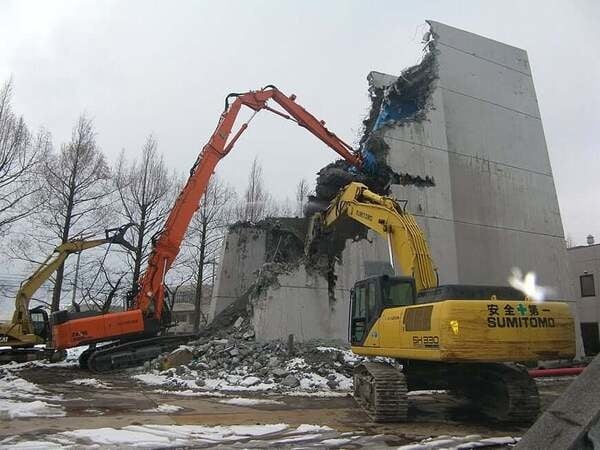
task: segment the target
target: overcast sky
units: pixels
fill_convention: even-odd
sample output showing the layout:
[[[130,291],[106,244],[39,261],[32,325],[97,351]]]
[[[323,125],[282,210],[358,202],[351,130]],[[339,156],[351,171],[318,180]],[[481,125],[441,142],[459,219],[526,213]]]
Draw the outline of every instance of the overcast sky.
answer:
[[[100,146],[112,161],[122,148],[131,159],[137,156],[148,133],[153,133],[170,166],[183,172],[188,170],[216,125],[226,94],[274,84],[286,93],[297,93],[298,102],[327,123],[330,129],[349,142],[355,144],[368,103],[366,76],[371,69],[394,74],[419,61],[426,19],[432,19],[528,50],[566,232],[579,245],[590,232],[600,241],[600,55],[600,7],[597,1],[429,1],[425,2],[387,1],[95,1],[0,1],[0,81],[12,76],[15,84],[14,107],[34,129],[44,125],[52,134],[56,148],[68,139],[77,116],[84,111],[95,120]],[[263,166],[267,187],[280,198],[293,197],[296,183],[303,177],[313,183],[316,171],[336,156],[305,130],[264,112],[258,116],[232,154],[222,161],[217,173],[242,192],[251,161],[258,154]]]

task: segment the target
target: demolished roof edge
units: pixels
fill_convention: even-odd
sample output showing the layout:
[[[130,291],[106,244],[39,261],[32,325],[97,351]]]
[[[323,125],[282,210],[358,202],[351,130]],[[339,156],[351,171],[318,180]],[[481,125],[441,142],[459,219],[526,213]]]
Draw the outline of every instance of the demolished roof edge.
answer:
[[[437,29],[440,26],[459,31],[466,34],[471,35],[480,39],[485,39],[495,43],[503,46],[512,48],[524,52],[526,55],[528,51],[523,48],[514,45],[508,44],[505,42],[482,35],[469,31],[449,25],[445,23],[436,21],[431,19],[426,19],[425,21],[429,26],[431,32],[438,36]]]

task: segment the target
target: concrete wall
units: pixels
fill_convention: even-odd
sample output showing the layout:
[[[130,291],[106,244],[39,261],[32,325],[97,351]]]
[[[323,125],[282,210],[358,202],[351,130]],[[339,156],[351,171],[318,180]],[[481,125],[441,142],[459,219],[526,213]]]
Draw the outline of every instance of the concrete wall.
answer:
[[[269,289],[254,300],[254,311],[253,322],[257,340],[285,339],[290,334],[294,334],[295,340],[302,341],[313,339],[339,339],[345,341],[347,336],[347,322],[349,302],[345,299],[350,296],[342,290],[336,289],[335,295],[340,301],[329,302],[329,297],[327,280],[320,275],[308,274],[304,266],[300,266],[292,273],[278,276],[278,286]]]
[[[294,334],[296,340],[301,341],[315,339],[347,340],[350,290],[357,280],[392,270],[387,259],[388,251],[386,242],[378,238],[370,231],[367,239],[359,242],[346,241],[346,246],[341,257],[341,264],[336,264],[335,268],[336,280],[333,300],[329,297],[328,283],[325,277],[319,274],[309,273],[302,264],[291,273],[279,276],[277,285],[270,287],[253,301],[254,305],[253,322],[257,340],[287,339],[289,334]]]
[[[523,50],[435,22],[430,22],[438,75],[432,89],[425,119],[387,126],[378,131],[389,147],[388,164],[398,172],[434,177],[435,187],[391,186],[395,198],[408,200],[408,210],[416,216],[429,241],[441,283],[492,284],[505,285],[513,267],[536,272],[540,284],[554,287],[558,298],[571,302],[575,313],[575,295],[569,272],[566,249],[556,193],[527,53]],[[281,281],[281,288],[267,292],[257,318],[263,336],[284,337],[292,328],[306,337],[306,322],[315,322],[314,335],[331,333],[337,338],[345,338],[347,310],[348,288],[366,274],[367,261],[388,261],[387,243],[375,236],[371,236],[372,242],[348,243],[337,272],[335,313],[325,313],[330,301],[322,292],[322,280],[308,280],[302,270]],[[367,77],[372,86],[393,83],[394,76],[373,72]],[[269,313],[278,320],[268,321]]]
[[[556,193],[527,54],[523,50],[435,22],[429,22],[434,36],[438,76],[426,120],[393,127],[385,131],[384,138],[390,149],[388,162],[395,170],[434,177],[436,187],[417,189],[411,186],[393,186],[395,197],[408,200],[408,209],[417,216],[429,239],[442,283],[506,284],[512,267],[518,266],[524,271],[536,271],[540,283],[556,287],[558,297],[571,300],[573,294],[567,275],[566,251]]]
[[[390,148],[388,162],[395,170],[434,177],[436,184],[435,188],[417,189],[411,187],[393,186],[395,197],[408,200],[408,209],[416,215],[428,238],[438,268],[441,283],[506,284],[512,268],[519,267],[523,272],[534,271],[540,284],[554,287],[557,298],[570,302],[575,313],[575,294],[569,274],[564,237],[558,202],[527,53],[523,50],[431,21],[438,75],[426,120],[387,129],[383,137]]]
[[[242,227],[237,227],[228,232],[222,246],[220,259],[221,263],[216,278],[208,316],[209,322],[213,320],[214,316],[242,295],[252,284],[256,279],[256,274],[266,261],[266,232],[262,229]]]

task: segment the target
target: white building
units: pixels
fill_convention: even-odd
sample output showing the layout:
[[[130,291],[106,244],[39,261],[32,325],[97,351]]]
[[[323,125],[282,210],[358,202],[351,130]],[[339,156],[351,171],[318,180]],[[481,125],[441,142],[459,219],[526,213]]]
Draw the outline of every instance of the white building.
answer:
[[[586,355],[591,356],[600,352],[600,334],[599,330],[600,316],[600,294],[596,284],[600,276],[600,244],[594,244],[594,238],[590,235],[588,238],[588,245],[573,247],[568,249],[568,255],[572,279],[576,289],[576,299],[578,315],[581,323],[581,334]]]

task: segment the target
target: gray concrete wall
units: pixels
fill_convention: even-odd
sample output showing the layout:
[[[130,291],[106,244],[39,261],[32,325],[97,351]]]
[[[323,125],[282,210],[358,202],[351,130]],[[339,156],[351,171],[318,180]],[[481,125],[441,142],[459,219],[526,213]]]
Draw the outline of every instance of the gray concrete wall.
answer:
[[[313,339],[328,339],[346,342],[348,337],[348,325],[350,290],[357,281],[390,269],[386,242],[369,231],[368,239],[356,243],[348,239],[341,257],[341,264],[336,264],[335,271],[337,278],[334,291],[335,300],[330,299],[327,280],[321,275],[307,272],[303,264],[289,274],[279,276],[277,285],[270,287],[257,298],[253,300],[253,322],[257,340],[286,339],[289,334],[294,334],[295,340],[302,341]]]
[[[223,242],[220,259],[221,264],[217,273],[208,315],[209,323],[221,311],[244,293],[256,280],[256,274],[265,262],[266,250],[266,233],[263,229],[237,227],[228,232]]]
[[[253,322],[257,340],[286,339],[289,334],[293,334],[296,341],[303,341],[313,339],[336,339],[347,341],[347,322],[349,302],[347,293],[337,288],[335,296],[341,300],[330,303],[329,299],[327,279],[319,275],[307,273],[303,265],[296,270],[289,274],[279,276],[278,285],[270,288],[253,301]]]
[[[505,285],[513,267],[536,272],[540,284],[555,287],[556,297],[570,302],[576,314],[575,293],[570,275],[557,197],[527,53],[523,50],[435,22],[430,22],[438,71],[424,120],[387,126],[379,131],[389,147],[388,164],[398,172],[434,177],[436,187],[392,186],[392,196],[408,201],[408,210],[416,216],[428,239],[438,270],[441,283],[498,284]],[[280,279],[281,287],[267,291],[255,315],[259,337],[284,337],[293,330],[300,336],[327,334],[334,338],[346,337],[347,301],[348,291],[355,281],[366,276],[367,261],[388,261],[387,243],[376,236],[370,236],[371,242],[348,242],[342,256],[342,264],[337,268],[336,303],[330,305],[323,280],[309,280],[303,270]],[[372,85],[385,85],[393,82],[394,76],[373,72],[367,77]],[[307,334],[307,323],[315,324]]]

